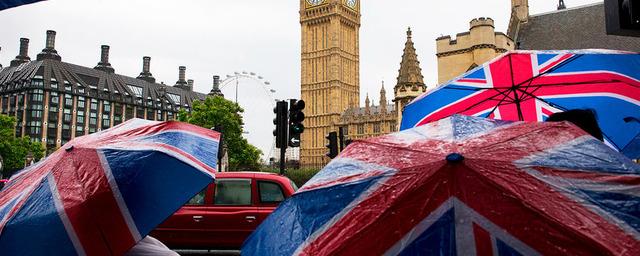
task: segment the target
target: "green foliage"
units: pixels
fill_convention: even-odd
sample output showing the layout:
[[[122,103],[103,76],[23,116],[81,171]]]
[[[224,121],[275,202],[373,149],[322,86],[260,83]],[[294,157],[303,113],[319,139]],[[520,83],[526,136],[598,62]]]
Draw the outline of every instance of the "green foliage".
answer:
[[[237,104],[227,100],[222,97],[208,97],[203,101],[194,101],[191,113],[181,110],[178,115],[178,120],[200,126],[209,129],[218,125],[223,126],[224,145],[226,143],[229,157],[229,170],[236,171],[242,171],[247,170],[254,171],[260,169],[260,157],[262,153],[259,149],[249,143],[246,139],[242,137],[242,128],[243,122],[241,114],[244,110]]]
[[[312,178],[315,174],[319,172],[319,170],[317,169],[286,169],[284,175],[290,179],[299,187],[303,186],[306,182]],[[263,170],[264,172],[279,173],[279,169],[270,168],[268,169]]]
[[[7,177],[14,173],[14,172],[23,168],[25,163],[25,159],[29,152],[31,152],[34,158],[34,162],[40,159],[44,156],[45,148],[40,142],[33,142],[27,137],[15,138],[15,132],[16,118],[4,115],[0,115],[0,154],[3,159],[3,176]]]

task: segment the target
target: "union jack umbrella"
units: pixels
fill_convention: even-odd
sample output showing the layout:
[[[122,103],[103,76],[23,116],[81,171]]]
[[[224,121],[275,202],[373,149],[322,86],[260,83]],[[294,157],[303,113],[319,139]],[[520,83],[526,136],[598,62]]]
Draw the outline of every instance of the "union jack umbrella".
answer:
[[[604,134],[606,143],[632,158],[640,158],[640,139],[635,139],[640,133],[640,93],[640,54],[636,53],[604,50],[580,50],[576,51],[516,51],[507,53],[452,80],[418,97],[404,109],[401,130],[425,124],[455,114],[460,114],[505,120],[544,121],[551,113],[573,109],[590,109],[595,111],[598,123]]]
[[[217,158],[216,154],[220,135],[214,131],[175,121],[157,122],[134,119],[110,129],[77,138],[69,142],[44,160],[13,176],[0,194],[0,255],[122,255],[199,191],[214,179]]]
[[[549,123],[527,122],[512,122],[455,115],[449,118],[389,135],[354,142],[290,198],[279,206],[246,241],[242,249],[242,255],[612,255],[640,255],[640,166],[568,122]]]
[[[19,6],[33,3],[43,1],[45,0],[3,0],[1,1],[0,2],[0,10],[8,9],[11,8]]]

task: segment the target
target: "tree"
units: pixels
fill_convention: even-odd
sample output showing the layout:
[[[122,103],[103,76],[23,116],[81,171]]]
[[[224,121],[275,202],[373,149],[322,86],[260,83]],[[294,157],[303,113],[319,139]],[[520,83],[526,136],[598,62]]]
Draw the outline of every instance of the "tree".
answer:
[[[15,134],[16,118],[4,115],[0,115],[0,155],[2,156],[4,164],[3,173],[2,173],[4,177],[8,177],[24,167],[26,156],[31,152],[35,160],[41,159],[44,155],[45,149],[40,142],[33,142],[27,137],[16,138]]]
[[[246,139],[242,137],[242,128],[243,122],[241,114],[244,110],[237,104],[218,96],[213,97],[208,97],[203,101],[195,101],[192,105],[192,109],[191,113],[181,110],[178,115],[178,120],[200,126],[209,129],[219,125],[223,127],[224,142],[227,146],[227,150],[229,158],[229,169],[234,171],[249,170],[257,171],[260,167],[260,157],[262,153],[259,149],[249,143]]]

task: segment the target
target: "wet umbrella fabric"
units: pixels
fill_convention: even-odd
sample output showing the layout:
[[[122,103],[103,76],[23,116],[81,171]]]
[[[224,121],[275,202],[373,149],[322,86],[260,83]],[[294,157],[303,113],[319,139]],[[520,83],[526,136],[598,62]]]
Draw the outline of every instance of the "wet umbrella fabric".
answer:
[[[636,53],[604,50],[577,50],[575,51],[516,51],[507,53],[460,76],[424,94],[405,107],[402,120],[401,130],[417,126],[456,114],[460,114],[505,120],[544,121],[551,113],[575,109],[590,109],[595,111],[598,123],[604,134],[606,142],[630,158],[640,158],[640,149],[636,147],[627,147],[640,132],[640,122],[625,122],[630,119],[640,119],[640,54]]]
[[[216,166],[216,155],[220,133],[180,122],[157,122],[134,119],[107,130],[76,138],[42,161],[13,176],[0,194],[0,252],[5,255],[122,255],[194,195],[213,180]]]
[[[640,167],[601,142],[569,123],[510,122],[456,115],[437,122],[380,137],[354,142],[289,199],[281,204],[246,241],[242,249],[242,255],[580,255],[640,255],[640,187]]]

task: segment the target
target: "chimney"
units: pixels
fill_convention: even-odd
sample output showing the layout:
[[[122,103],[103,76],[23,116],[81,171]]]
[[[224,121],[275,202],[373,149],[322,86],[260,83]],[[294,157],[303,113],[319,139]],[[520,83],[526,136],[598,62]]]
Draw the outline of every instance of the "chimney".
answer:
[[[30,57],[28,55],[28,51],[29,39],[27,38],[20,38],[20,46],[19,55],[15,57],[15,59],[11,61],[10,66],[17,66],[23,63],[28,62],[30,61]]]
[[[184,66],[179,66],[179,79],[174,86],[175,87],[185,90],[190,90],[188,83],[185,79],[186,75],[186,67]]]
[[[194,80],[193,79],[189,79],[188,78],[187,83],[190,88],[193,88],[194,82]]]
[[[212,97],[219,96],[224,97],[224,96],[219,88],[220,78],[220,76],[216,75],[214,75],[213,78],[213,87],[209,94],[207,95]]]
[[[48,30],[46,33],[47,33],[46,42],[46,48],[49,49],[55,49],[55,40],[56,32],[52,30]]]
[[[141,72],[146,73],[150,73],[150,60],[151,58],[147,56],[146,56],[144,57],[143,58],[143,71]]]
[[[219,89],[220,77],[221,76],[215,75],[213,77],[213,87]]]
[[[42,51],[41,53],[37,55],[37,60],[51,59],[59,61],[61,61],[61,57],[60,57],[55,49],[55,40],[56,32],[52,30],[47,30],[46,45],[46,46]]]
[[[93,68],[95,69],[104,71],[108,73],[114,73],[114,69],[113,68],[109,62],[109,51],[110,47],[107,45],[102,45],[101,48],[101,57],[100,61],[96,67]]]
[[[184,66],[180,66],[179,69],[179,81],[183,82],[185,81],[186,67]]]
[[[150,83],[155,83],[156,80],[150,72],[150,62],[151,58],[147,56],[144,56],[143,59],[143,69],[139,76],[136,78],[138,79],[146,81]]]

